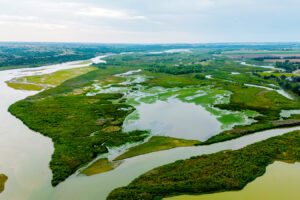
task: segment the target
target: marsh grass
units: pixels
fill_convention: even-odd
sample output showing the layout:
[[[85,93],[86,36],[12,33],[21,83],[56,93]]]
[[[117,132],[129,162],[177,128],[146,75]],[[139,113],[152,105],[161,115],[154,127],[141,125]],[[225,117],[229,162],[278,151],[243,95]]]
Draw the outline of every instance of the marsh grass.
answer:
[[[140,155],[150,153],[152,152],[165,150],[174,148],[179,147],[189,146],[193,146],[198,143],[200,142],[196,140],[187,140],[169,137],[159,136],[152,136],[147,142],[130,148],[128,151],[114,159],[115,160],[120,160]]]

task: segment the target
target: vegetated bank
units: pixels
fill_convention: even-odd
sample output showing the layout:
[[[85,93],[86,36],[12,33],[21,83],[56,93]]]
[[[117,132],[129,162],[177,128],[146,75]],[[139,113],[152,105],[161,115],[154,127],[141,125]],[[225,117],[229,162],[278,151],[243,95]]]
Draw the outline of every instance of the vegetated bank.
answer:
[[[56,185],[72,174],[81,166],[91,161],[100,154],[108,152],[108,147],[114,147],[122,145],[126,143],[142,141],[148,136],[148,131],[134,131],[127,133],[122,132],[120,128],[126,116],[134,111],[134,107],[123,103],[117,103],[122,98],[123,94],[100,94],[93,96],[85,96],[90,87],[97,79],[107,83],[119,82],[121,78],[110,75],[125,72],[128,68],[112,68],[108,67],[107,69],[99,69],[66,81],[57,87],[46,90],[38,94],[17,102],[9,107],[9,111],[18,118],[19,118],[31,129],[51,138],[54,144],[55,149],[50,163],[50,167],[53,173],[52,185]]]
[[[275,161],[293,162],[300,161],[300,131],[294,131],[281,136],[274,137],[248,146],[241,149],[233,151],[229,150],[207,155],[198,156],[185,160],[181,160],[154,169],[142,175],[131,182],[128,186],[115,189],[110,194],[107,199],[111,199],[115,200],[120,199],[142,199],[146,200],[156,199],[183,194],[201,194],[225,191],[238,190],[242,189],[246,184],[254,180],[255,178],[264,174],[267,166]]]

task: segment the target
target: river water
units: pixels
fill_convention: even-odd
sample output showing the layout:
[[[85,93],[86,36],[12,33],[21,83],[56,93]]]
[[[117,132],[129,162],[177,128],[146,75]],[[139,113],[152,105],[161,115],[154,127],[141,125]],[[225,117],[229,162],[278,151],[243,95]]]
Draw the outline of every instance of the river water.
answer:
[[[185,159],[195,155],[208,154],[227,149],[237,149],[262,140],[294,130],[300,129],[299,127],[271,130],[260,132],[233,140],[207,146],[193,147],[186,147],[152,153],[127,159],[119,167],[112,171],[88,177],[83,175],[73,175],[53,189],[51,185],[51,172],[48,166],[53,152],[53,145],[50,139],[43,136],[27,128],[22,122],[11,115],[7,110],[10,105],[19,100],[36,93],[34,92],[15,90],[6,86],[5,81],[22,76],[27,76],[37,74],[50,73],[61,69],[65,69],[82,66],[72,63],[48,66],[42,68],[9,70],[5,71],[0,71],[0,117],[1,121],[0,126],[0,172],[8,175],[5,191],[0,195],[0,199],[8,200],[12,199],[17,200],[79,200],[86,199],[90,200],[97,199],[105,199],[109,192],[115,188],[126,185],[143,173],[156,167],[181,159]]]
[[[183,195],[175,197],[167,198],[164,200],[228,200],[258,200],[262,199],[267,200],[281,200],[285,199],[292,200],[298,200],[300,195],[299,185],[300,183],[300,163],[292,164],[285,163],[281,162],[276,162],[268,166],[265,174],[247,185],[245,188],[239,191],[232,191],[201,195]]]
[[[179,138],[204,141],[210,137],[215,135],[221,131],[221,123],[217,121],[216,117],[207,111],[203,107],[190,103],[185,103],[175,98],[169,98],[168,101],[158,101],[152,104],[142,103],[137,108],[139,118],[138,120],[134,120],[130,123],[125,124],[123,130],[128,131],[137,130],[135,129],[144,130],[151,130],[151,133],[157,135],[161,135]]]

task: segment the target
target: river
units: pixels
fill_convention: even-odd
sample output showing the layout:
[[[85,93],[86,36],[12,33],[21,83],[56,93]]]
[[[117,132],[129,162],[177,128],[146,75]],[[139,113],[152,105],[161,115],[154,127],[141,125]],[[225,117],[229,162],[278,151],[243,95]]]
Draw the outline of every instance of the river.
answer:
[[[183,195],[175,197],[167,198],[164,200],[228,200],[252,200],[256,199],[273,200],[280,200],[284,199],[293,200],[298,200],[300,195],[299,185],[300,183],[300,172],[299,174],[300,167],[300,163],[292,164],[285,163],[281,162],[275,162],[267,167],[266,172],[263,176],[259,177],[254,181],[247,184],[245,188],[239,191],[232,191],[201,195]]]
[[[115,188],[126,185],[143,173],[156,167],[181,159],[185,159],[195,155],[208,154],[227,149],[238,149],[250,144],[278,135],[294,130],[300,129],[300,127],[289,128],[270,130],[257,133],[233,140],[207,146],[191,147],[185,147],[152,153],[127,159],[119,167],[112,171],[88,177],[83,175],[73,175],[53,189],[51,185],[51,172],[48,166],[53,152],[53,145],[50,139],[39,134],[29,129],[19,120],[6,111],[10,105],[19,100],[36,93],[11,89],[5,83],[5,81],[22,76],[27,76],[37,74],[50,73],[58,70],[76,67],[82,67],[73,62],[61,64],[29,69],[20,69],[0,71],[0,92],[1,96],[0,101],[0,171],[8,176],[8,180],[6,184],[5,191],[0,195],[0,199],[7,200],[13,199],[14,200],[80,200],[84,199],[93,200],[105,199],[109,192]]]

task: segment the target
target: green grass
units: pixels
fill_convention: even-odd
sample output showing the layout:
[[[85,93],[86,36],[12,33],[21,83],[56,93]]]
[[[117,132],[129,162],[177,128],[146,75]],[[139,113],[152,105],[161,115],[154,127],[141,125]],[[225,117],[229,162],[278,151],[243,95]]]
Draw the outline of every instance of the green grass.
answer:
[[[120,160],[140,155],[150,153],[152,152],[165,150],[174,148],[179,147],[189,146],[193,146],[198,143],[200,142],[196,140],[187,140],[161,136],[153,136],[147,142],[130,148],[128,151],[114,159],[115,160]]]
[[[157,86],[169,88],[170,87],[182,87],[194,85],[206,85],[211,82],[208,80],[202,81],[194,78],[194,75],[190,74],[180,75],[174,75],[163,73],[158,73],[144,72],[145,74],[150,76],[152,78],[148,80],[144,83],[142,84],[144,85],[152,87]]]
[[[15,89],[24,90],[35,90],[39,91],[43,89],[48,88],[52,86],[58,85],[67,80],[78,76],[89,72],[98,69],[95,67],[83,67],[81,68],[76,68],[64,70],[61,70],[53,73],[41,75],[37,75],[18,78],[7,81],[7,85]]]
[[[7,181],[8,177],[6,175],[2,174],[0,174],[0,193],[4,191],[5,187],[5,182]]]
[[[15,83],[7,81],[8,82],[6,82],[8,86],[14,89],[21,90],[36,91],[40,91],[46,87],[42,85],[38,85],[29,83],[23,84],[25,83]]]
[[[76,68],[64,70],[62,70],[49,74],[42,75],[38,75],[26,77],[25,78],[27,82],[39,84],[46,84],[57,85],[67,80],[72,78],[86,73],[98,69],[95,67],[83,67],[79,68]]]
[[[86,175],[89,176],[97,174],[106,172],[114,169],[120,165],[122,163],[119,161],[114,161],[110,162],[107,158],[102,158],[93,163],[89,166],[80,172],[81,173]]]
[[[287,77],[298,76],[300,75],[289,73],[273,73],[259,72],[258,74],[262,76],[264,76],[268,77],[272,75],[278,77],[279,78],[283,75]]]
[[[186,160],[179,160],[173,163],[156,168],[144,174],[132,181],[129,185],[113,190],[106,199],[110,200],[129,199],[133,200],[137,199],[150,200],[184,194],[201,194],[236,190],[240,190],[246,186],[246,184],[265,173],[266,167],[275,161],[293,162],[300,161],[300,131],[294,131],[281,136],[274,137],[267,140],[250,145],[239,150],[232,151],[228,150],[208,155],[197,156]]]
[[[272,91],[260,88],[248,86],[244,86],[240,84],[229,83],[225,83],[219,86],[223,88],[232,92],[229,104],[218,105],[217,107],[232,110],[239,110],[244,109],[253,110],[266,115],[272,119],[277,119],[279,116],[279,112],[283,109],[287,110],[292,109],[296,109],[300,107],[300,103],[289,99],[279,94],[275,91]]]

